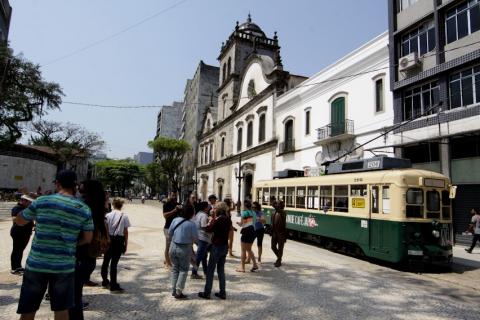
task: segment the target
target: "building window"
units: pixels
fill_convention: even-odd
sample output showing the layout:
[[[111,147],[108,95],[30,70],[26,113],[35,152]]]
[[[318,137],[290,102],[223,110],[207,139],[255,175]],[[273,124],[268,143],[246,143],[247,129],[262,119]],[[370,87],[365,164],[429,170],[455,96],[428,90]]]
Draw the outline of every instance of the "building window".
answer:
[[[293,119],[292,119],[285,121],[284,130],[284,148],[283,152],[293,151],[294,149],[294,144],[293,125]]]
[[[384,111],[384,91],[383,78],[375,81],[375,111],[378,112]]]
[[[226,79],[226,63],[225,65],[224,63],[223,68],[222,75],[223,73],[222,81],[223,83]]]
[[[228,58],[227,74],[228,75],[232,74],[231,73],[231,57]]]
[[[265,114],[261,114],[259,118],[259,136],[258,138],[259,142],[263,142],[265,139],[265,126],[266,116]]]
[[[225,154],[225,137],[222,137],[221,142],[221,157],[223,158]]]
[[[247,125],[247,147],[250,147],[252,145],[253,141],[253,121],[249,121]]]
[[[210,119],[208,119],[206,125],[206,131],[209,131],[210,129]]]
[[[240,128],[238,128],[237,135],[237,151],[240,152],[242,148],[242,140],[243,130],[240,126]]]
[[[436,46],[435,33],[435,28],[433,22],[432,22],[415,29],[402,37],[402,56],[405,56],[412,52],[416,52],[422,55],[433,50]]]
[[[200,163],[202,166],[203,162],[203,157],[204,151],[203,146],[200,150]]]
[[[417,2],[419,1],[417,0],[397,0],[397,12],[399,12],[406,9],[411,6]]]
[[[310,110],[307,110],[305,113],[305,135],[309,135],[310,133]]]
[[[439,101],[439,87],[437,81],[433,82],[429,83],[413,89],[405,91],[403,121],[414,119],[419,117],[425,115],[424,113],[431,114],[437,110],[431,108],[436,105]]]
[[[476,66],[478,67],[471,68],[455,74],[450,77],[450,108],[454,108],[462,106],[467,106],[476,103],[480,102],[480,66]]]
[[[207,164],[208,164],[208,146],[206,146],[205,150],[204,159],[204,163]]]
[[[453,42],[479,30],[480,30],[480,4],[479,0],[470,0],[454,8],[446,13],[446,30],[447,44]]]
[[[255,87],[255,83],[253,79],[251,79],[248,84],[247,93],[249,99],[251,99],[257,95]]]

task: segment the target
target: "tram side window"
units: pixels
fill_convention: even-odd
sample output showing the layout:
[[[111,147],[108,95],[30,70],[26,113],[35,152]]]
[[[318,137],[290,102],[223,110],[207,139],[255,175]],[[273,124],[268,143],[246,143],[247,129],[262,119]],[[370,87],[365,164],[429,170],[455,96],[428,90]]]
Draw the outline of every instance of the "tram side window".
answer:
[[[449,195],[449,191],[444,190],[443,192],[442,190],[442,218],[445,219],[450,219],[451,217],[451,213],[450,209],[451,201]]]
[[[350,190],[350,195],[354,197],[363,197],[367,196],[367,186],[365,185],[352,185],[350,186],[351,192]]]
[[[280,201],[285,201],[285,187],[281,187],[279,188],[278,189],[278,194],[277,199]]]
[[[294,201],[295,191],[295,187],[288,187],[286,188],[285,205],[287,207],[294,207]]]
[[[258,188],[257,190],[257,194],[256,201],[261,202],[262,200],[262,188]]]
[[[377,186],[373,186],[372,189],[371,197],[372,209],[372,213],[379,213],[379,187]]]
[[[320,209],[324,211],[325,213],[332,210],[332,186],[320,186]]]
[[[306,188],[304,187],[297,187],[296,205],[297,208],[305,208],[305,200]]]
[[[263,190],[263,194],[262,203],[264,205],[268,205],[269,203],[270,193],[268,188],[264,188]]]
[[[440,196],[439,192],[435,191],[427,191],[426,194],[427,215],[427,218],[440,218]]]
[[[277,188],[270,188],[270,197],[268,205],[269,203],[269,205],[273,203],[273,201],[276,201],[277,197]]]
[[[348,212],[348,186],[346,185],[340,185],[338,186],[334,186],[334,211],[341,212]]]
[[[407,190],[406,197],[406,204],[407,202],[406,211],[406,216],[409,218],[423,218],[423,192],[421,189],[415,188],[411,188]]]
[[[319,191],[318,187],[314,186],[315,187],[310,186],[307,190],[307,208],[310,209],[319,209]]]
[[[382,189],[382,209],[384,214],[389,214],[390,212],[390,204],[389,187],[387,186],[383,186]]]

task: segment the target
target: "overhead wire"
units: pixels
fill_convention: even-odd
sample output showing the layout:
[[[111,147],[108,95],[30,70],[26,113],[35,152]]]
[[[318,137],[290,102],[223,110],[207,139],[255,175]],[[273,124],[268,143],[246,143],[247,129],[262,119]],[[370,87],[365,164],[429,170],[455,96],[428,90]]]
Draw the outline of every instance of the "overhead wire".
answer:
[[[42,65],[43,66],[47,66],[66,59],[78,54],[91,48],[99,45],[105,42],[117,37],[122,34],[147,22],[175,8],[190,0],[181,0],[168,7],[157,12],[143,19],[112,34],[73,51],[64,55],[54,59]]]

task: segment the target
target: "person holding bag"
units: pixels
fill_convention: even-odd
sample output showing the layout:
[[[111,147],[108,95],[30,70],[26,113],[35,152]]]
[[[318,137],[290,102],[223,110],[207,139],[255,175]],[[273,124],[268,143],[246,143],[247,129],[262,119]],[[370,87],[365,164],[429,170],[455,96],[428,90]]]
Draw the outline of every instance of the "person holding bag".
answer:
[[[179,207],[178,209],[181,213],[179,217],[175,218],[172,222],[168,231],[168,235],[171,240],[169,251],[170,259],[172,263],[172,296],[178,299],[184,299],[188,297],[183,293],[187,276],[189,271],[189,266],[192,250],[192,244],[198,240],[198,231],[195,223],[191,220],[195,212],[193,206],[186,206],[183,208]]]
[[[114,210],[106,215],[106,220],[110,237],[110,246],[108,250],[105,254],[101,270],[102,282],[102,286],[105,288],[110,288],[111,293],[123,293],[124,289],[120,287],[117,281],[117,266],[120,259],[121,255],[126,253],[128,244],[128,229],[131,225],[127,216],[121,210],[124,203],[121,199],[113,199],[113,206]],[[108,270],[110,264],[110,280],[108,280]]]

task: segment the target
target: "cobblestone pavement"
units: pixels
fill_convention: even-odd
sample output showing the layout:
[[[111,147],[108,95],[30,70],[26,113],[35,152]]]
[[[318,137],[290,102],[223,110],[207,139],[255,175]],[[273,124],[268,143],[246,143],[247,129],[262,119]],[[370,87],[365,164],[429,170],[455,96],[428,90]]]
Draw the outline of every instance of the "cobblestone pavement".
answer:
[[[306,319],[480,319],[477,305],[480,300],[480,254],[462,257],[460,248],[456,249],[461,259],[470,263],[459,264],[452,273],[425,274],[419,275],[396,270],[325,250],[312,245],[288,240],[285,251],[285,263],[279,270],[273,267],[273,255],[269,248],[270,237],[265,236],[263,264],[257,273],[236,273],[235,269],[239,262],[238,258],[228,259],[226,264],[228,298],[224,301],[213,298],[208,301],[197,298],[197,292],[203,289],[203,280],[188,280],[185,292],[190,298],[185,301],[178,301],[171,297],[169,274],[163,267],[163,219],[158,204],[151,202],[147,204],[129,204],[124,208],[131,221],[129,252],[119,262],[119,282],[126,290],[125,294],[115,295],[99,287],[85,288],[85,301],[90,302],[89,310],[84,313],[87,319]],[[10,223],[8,216],[0,214],[0,319],[14,319],[21,281],[21,277],[9,275],[9,256],[11,248],[11,240],[8,234]],[[53,319],[48,303],[44,302],[36,319]],[[235,253],[239,253],[239,233],[235,234]],[[98,265],[91,280],[100,281]],[[215,281],[214,291],[219,285]]]

